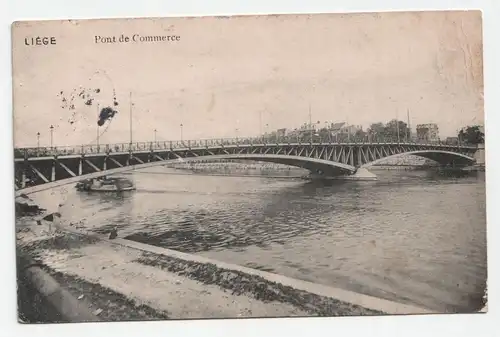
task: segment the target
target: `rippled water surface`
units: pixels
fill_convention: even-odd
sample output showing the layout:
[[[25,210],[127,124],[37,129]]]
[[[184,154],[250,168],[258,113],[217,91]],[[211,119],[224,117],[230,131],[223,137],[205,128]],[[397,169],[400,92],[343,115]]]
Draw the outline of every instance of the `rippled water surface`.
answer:
[[[326,185],[289,178],[271,178],[234,176],[180,175],[165,167],[131,175],[137,186],[137,191],[120,195],[76,192],[71,186],[63,191],[65,202],[62,213],[73,221],[81,220],[98,231],[105,231],[116,224],[120,229],[118,235],[134,240],[187,252],[192,252],[215,259],[270,271],[302,279],[440,311],[471,311],[479,308],[484,291],[486,275],[486,227],[484,174],[456,179],[439,177],[433,173],[418,171],[378,171],[379,182],[337,182]],[[39,193],[34,199],[43,203],[47,194],[58,195],[59,191]]]

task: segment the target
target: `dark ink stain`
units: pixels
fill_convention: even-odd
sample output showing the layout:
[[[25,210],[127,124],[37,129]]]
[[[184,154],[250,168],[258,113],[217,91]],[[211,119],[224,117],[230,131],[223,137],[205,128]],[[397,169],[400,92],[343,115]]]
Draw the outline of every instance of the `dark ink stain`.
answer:
[[[96,123],[100,126],[101,126],[107,121],[112,119],[118,112],[110,107],[106,107],[101,110],[98,117],[98,122]]]

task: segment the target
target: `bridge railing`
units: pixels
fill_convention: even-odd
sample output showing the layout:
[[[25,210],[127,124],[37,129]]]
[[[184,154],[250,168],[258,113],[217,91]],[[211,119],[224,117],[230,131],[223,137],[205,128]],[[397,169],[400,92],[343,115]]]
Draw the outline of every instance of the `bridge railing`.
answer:
[[[460,143],[462,144],[440,141],[431,143],[419,141],[403,142],[396,139],[379,137],[367,139],[369,137],[353,137],[349,139],[336,140],[334,136],[325,138],[315,137],[307,139],[301,139],[298,137],[269,137],[263,136],[261,137],[251,137],[211,139],[169,141],[161,141],[143,142],[91,145],[46,147],[16,148],[14,151],[15,158],[43,157],[50,156],[98,154],[128,152],[153,151],[175,149],[206,148],[214,147],[235,146],[263,145],[282,144],[308,144],[312,143],[317,144],[414,144],[434,146],[439,145],[458,147],[475,147],[475,145]]]

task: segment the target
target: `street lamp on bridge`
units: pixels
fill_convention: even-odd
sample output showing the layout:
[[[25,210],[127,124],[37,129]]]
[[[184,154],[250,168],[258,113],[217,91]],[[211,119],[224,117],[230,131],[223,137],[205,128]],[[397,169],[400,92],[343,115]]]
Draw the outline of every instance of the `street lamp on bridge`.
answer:
[[[97,151],[99,151],[100,143],[99,144],[100,140],[100,135],[99,124],[97,124],[96,135],[96,139]],[[97,107],[97,111],[99,117],[100,111],[100,106],[98,102]]]
[[[238,141],[238,134],[239,130],[237,127],[235,130],[236,137],[236,141]]]
[[[329,126],[329,122],[327,121],[323,122],[325,123],[325,129],[328,134],[329,141],[331,142],[332,140],[331,128]]]
[[[37,149],[39,149],[40,145],[40,132],[37,132]]]
[[[183,125],[181,122],[180,127],[180,133],[181,143],[183,140]]]
[[[157,141],[157,129],[152,130],[154,131],[154,142],[156,145]]]
[[[53,131],[54,127],[52,124],[50,127],[50,146],[52,150],[53,147]]]

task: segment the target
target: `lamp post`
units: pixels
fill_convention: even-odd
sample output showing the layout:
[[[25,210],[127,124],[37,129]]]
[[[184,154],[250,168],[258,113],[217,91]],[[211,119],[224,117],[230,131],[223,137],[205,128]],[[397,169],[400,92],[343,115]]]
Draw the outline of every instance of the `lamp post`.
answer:
[[[400,132],[399,125],[399,121],[400,120],[396,119],[396,123],[397,137],[397,142],[399,145],[400,141]]]
[[[100,135],[99,124],[97,124],[96,134],[96,138],[97,150],[99,153],[99,144],[100,146],[99,141],[100,141],[99,139]],[[99,104],[97,104],[97,107],[98,117],[100,113],[100,108]]]
[[[238,134],[239,130],[237,127],[235,130],[236,138],[236,142],[238,142]]]
[[[262,136],[262,111],[259,111],[259,135]]]
[[[183,125],[181,122],[180,127],[180,134],[181,142],[183,142]]]
[[[312,144],[313,140],[313,134],[312,121],[311,106],[309,102],[309,121],[310,141]]]
[[[132,118],[133,112],[133,104],[134,106],[132,99],[132,93],[130,90],[129,95],[129,151],[133,150],[132,149],[133,133],[133,122]]]
[[[54,127],[52,124],[50,127],[50,146],[52,150],[53,148],[53,131]]]
[[[153,130],[154,134],[154,142],[156,145],[157,141],[157,129],[155,129]]]
[[[323,122],[325,123],[325,130],[328,134],[328,138],[331,143],[331,133],[329,129],[328,124],[329,124],[328,121]]]
[[[37,132],[36,136],[37,134],[37,149],[39,149],[40,145],[40,132]]]

